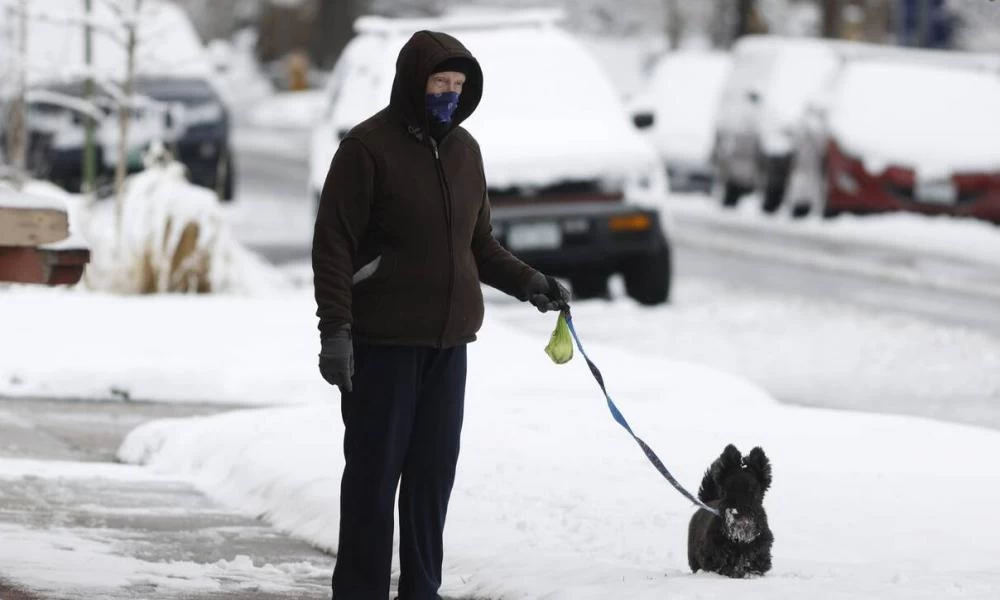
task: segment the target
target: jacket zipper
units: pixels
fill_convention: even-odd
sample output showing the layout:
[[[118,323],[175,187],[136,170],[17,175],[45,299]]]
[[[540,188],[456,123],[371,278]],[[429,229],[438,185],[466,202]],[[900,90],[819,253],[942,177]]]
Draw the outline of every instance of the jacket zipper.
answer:
[[[452,216],[451,197],[442,163],[440,157],[438,143],[434,138],[429,136],[430,143],[433,149],[439,181],[441,187],[447,232],[447,239],[449,254],[449,277],[448,294],[445,315],[439,340],[439,346],[443,347],[449,321],[451,317],[455,274],[455,264]]]

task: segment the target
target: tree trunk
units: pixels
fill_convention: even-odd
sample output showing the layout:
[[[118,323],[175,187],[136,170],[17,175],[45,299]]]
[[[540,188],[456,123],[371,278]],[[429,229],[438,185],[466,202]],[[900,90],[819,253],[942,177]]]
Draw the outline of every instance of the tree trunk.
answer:
[[[311,54],[314,61],[323,68],[331,68],[343,49],[354,35],[353,23],[364,12],[369,4],[367,0],[340,0],[335,2],[320,2],[316,18],[313,25],[310,37],[311,41]]]
[[[96,157],[96,124],[94,118],[88,115],[85,119],[85,137],[81,170],[82,176],[81,191],[92,199],[96,189],[96,176],[97,172]],[[85,9],[86,23],[84,27],[84,55],[87,72],[87,77],[84,83],[84,98],[89,103],[93,103],[95,90],[95,84],[91,71],[93,67],[93,28],[90,22],[92,15],[92,0],[85,0]]]
[[[823,0],[822,31],[823,37],[830,38],[840,38],[842,26],[842,0]]]
[[[16,10],[17,14],[17,38],[16,87],[14,97],[8,108],[7,121],[7,158],[12,163],[14,183],[18,188],[23,185],[26,175],[27,137],[26,103],[27,85],[26,79],[27,63],[27,38],[28,34],[27,19],[27,0],[19,0]]]
[[[117,228],[120,236],[121,226],[124,181],[127,173],[128,159],[128,136],[134,100],[135,57],[138,44],[137,32],[141,15],[142,0],[134,0],[134,18],[126,22],[127,39],[126,43],[127,63],[123,89],[125,97],[123,102],[119,108],[119,126],[118,157],[115,176],[116,211]]]
[[[734,39],[747,35],[752,33],[752,29],[755,0],[737,0],[736,7],[737,11],[736,28]]]

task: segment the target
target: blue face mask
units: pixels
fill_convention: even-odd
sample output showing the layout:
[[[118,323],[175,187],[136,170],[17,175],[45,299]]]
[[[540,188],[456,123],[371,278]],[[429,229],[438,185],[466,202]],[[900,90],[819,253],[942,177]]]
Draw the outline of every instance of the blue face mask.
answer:
[[[460,94],[456,92],[447,92],[436,94],[426,94],[426,107],[433,119],[440,123],[446,124],[450,124],[454,113],[458,106]]]

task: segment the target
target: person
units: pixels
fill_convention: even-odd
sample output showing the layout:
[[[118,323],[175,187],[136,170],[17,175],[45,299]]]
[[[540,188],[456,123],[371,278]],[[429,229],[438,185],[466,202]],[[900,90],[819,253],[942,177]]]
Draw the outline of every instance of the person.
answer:
[[[340,144],[329,169],[316,218],[312,256],[321,345],[319,368],[324,379],[341,390],[345,464],[341,489],[339,543],[332,583],[334,600],[384,600],[389,593],[394,529],[394,498],[399,484],[400,563],[399,600],[437,600],[443,559],[443,529],[456,470],[463,417],[468,343],[475,340],[484,315],[481,281],[544,311],[568,309],[569,293],[558,282],[518,260],[493,238],[482,157],[476,140],[459,125],[474,112],[483,95],[483,75],[479,63],[457,39],[444,33],[421,31],[414,34],[399,52],[389,106],[352,129]]]

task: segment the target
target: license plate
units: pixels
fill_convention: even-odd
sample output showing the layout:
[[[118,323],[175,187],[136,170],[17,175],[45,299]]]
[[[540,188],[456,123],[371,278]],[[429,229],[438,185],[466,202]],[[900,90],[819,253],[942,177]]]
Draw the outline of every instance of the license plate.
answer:
[[[559,226],[555,223],[532,223],[530,224],[516,224],[510,226],[507,239],[509,248],[514,251],[523,250],[544,250],[557,249],[561,246],[562,236]]]
[[[920,202],[931,204],[946,205],[952,205],[956,203],[958,194],[955,186],[952,181],[943,179],[935,179],[937,180],[917,181],[915,191],[915,198]]]

